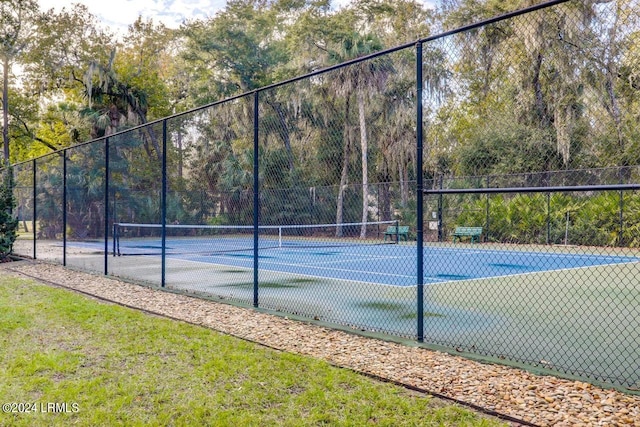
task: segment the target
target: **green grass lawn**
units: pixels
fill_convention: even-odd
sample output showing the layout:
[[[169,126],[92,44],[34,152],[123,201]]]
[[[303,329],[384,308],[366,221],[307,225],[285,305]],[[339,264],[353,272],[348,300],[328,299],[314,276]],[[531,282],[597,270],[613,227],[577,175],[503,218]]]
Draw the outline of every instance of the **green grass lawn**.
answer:
[[[0,403],[29,403],[30,413],[0,413],[0,426],[132,425],[137,426],[171,425],[296,426],[310,425],[347,426],[379,425],[398,426],[491,426],[500,424],[463,408],[444,404],[436,399],[410,392],[394,385],[382,383],[312,358],[275,351],[204,328],[153,316],[118,306],[95,301],[81,295],[24,280],[0,276]]]

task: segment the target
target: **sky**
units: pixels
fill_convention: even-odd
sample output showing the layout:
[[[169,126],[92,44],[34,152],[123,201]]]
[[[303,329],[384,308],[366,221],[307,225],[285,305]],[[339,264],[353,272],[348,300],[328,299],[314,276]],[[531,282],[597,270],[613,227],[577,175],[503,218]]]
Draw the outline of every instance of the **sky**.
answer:
[[[70,9],[74,3],[81,3],[87,6],[90,12],[96,16],[104,25],[121,34],[126,32],[128,26],[134,22],[139,15],[145,18],[151,18],[157,22],[161,22],[170,28],[178,28],[181,23],[188,19],[202,19],[213,16],[226,5],[226,0],[107,0],[103,1],[89,0],[38,0],[41,10],[44,11],[53,8],[59,11],[64,7]],[[332,0],[336,8],[348,4],[350,0]],[[431,6],[437,0],[420,0]]]

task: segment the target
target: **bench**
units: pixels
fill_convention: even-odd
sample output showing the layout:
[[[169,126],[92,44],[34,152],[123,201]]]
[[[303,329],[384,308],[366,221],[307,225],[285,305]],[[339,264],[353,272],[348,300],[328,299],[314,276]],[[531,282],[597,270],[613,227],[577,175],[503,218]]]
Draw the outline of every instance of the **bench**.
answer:
[[[482,233],[483,229],[482,227],[476,227],[460,226],[455,228],[453,235],[453,241],[455,244],[456,239],[461,240],[462,237],[470,237],[471,243],[480,241],[480,237]]]
[[[388,226],[386,231],[384,234],[384,240],[386,241],[388,236],[391,236],[392,241],[395,236],[398,242],[402,236],[406,242],[408,240],[409,226]]]

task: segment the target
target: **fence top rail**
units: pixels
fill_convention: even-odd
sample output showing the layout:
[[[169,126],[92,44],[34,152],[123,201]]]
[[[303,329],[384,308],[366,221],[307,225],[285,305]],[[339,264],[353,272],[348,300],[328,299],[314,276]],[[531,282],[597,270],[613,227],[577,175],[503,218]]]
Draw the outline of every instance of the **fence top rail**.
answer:
[[[548,177],[553,178],[556,176],[569,176],[583,174],[587,174],[591,176],[600,173],[613,173],[617,174],[619,178],[624,171],[631,171],[635,170],[640,171],[640,165],[629,165],[625,166],[606,166],[590,168],[551,170],[545,170],[526,172],[519,172],[500,174],[476,175],[453,175],[439,174],[426,180],[435,182],[468,181],[492,181],[496,179],[512,178],[519,179],[524,179],[538,177]]]
[[[120,135],[164,122],[164,121],[176,118],[239,99],[268,90],[332,71],[344,67],[408,48],[415,45],[427,43],[440,39],[475,29],[512,18],[572,1],[573,0],[551,0],[477,22],[459,27],[455,29],[433,35],[367,55],[363,56],[338,64],[320,69],[298,76],[220,100],[169,116],[126,129],[118,132],[57,150],[38,157],[45,157],[54,153],[64,152],[68,149],[77,147]],[[35,160],[35,158],[13,164],[15,166]]]
[[[640,190],[640,184],[616,184],[612,185],[595,185],[573,186],[530,187],[476,188],[446,189],[424,189],[423,194],[476,194],[499,193],[538,193],[567,192],[578,191],[582,192],[589,191],[607,191],[630,190]]]

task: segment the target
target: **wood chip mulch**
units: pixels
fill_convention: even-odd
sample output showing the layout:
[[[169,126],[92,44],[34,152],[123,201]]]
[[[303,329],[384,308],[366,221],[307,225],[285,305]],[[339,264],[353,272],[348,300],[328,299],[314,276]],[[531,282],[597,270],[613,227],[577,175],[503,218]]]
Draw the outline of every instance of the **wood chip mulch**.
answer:
[[[57,265],[26,261],[0,264],[0,273],[7,275],[25,275],[70,288],[118,303],[193,323],[285,351],[306,355],[325,360],[333,364],[408,385],[541,426],[640,426],[640,396],[598,387],[589,383],[533,374],[519,369],[474,361],[444,353],[365,337],[230,305],[195,298],[128,283],[109,277],[93,275],[67,269]]]

